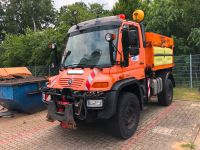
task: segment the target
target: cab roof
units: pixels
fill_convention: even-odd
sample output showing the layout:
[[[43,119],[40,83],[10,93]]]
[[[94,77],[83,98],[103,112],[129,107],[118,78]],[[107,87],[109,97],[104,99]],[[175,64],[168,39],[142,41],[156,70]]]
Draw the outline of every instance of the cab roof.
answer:
[[[117,16],[108,16],[110,17],[106,17],[98,18],[82,22],[78,24],[79,28],[80,29],[77,29],[77,25],[72,26],[69,30],[68,33],[68,34],[74,32],[81,30],[82,30],[94,27],[101,26],[111,25],[116,26],[120,26],[122,23],[124,21]]]

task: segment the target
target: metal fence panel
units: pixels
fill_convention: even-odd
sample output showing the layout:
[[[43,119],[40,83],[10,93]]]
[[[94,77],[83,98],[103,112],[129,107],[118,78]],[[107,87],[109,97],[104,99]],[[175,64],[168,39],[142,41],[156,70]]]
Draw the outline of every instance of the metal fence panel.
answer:
[[[49,66],[28,66],[27,68],[31,71],[32,75],[37,77],[46,76],[52,76],[58,74],[59,70],[58,66],[57,68],[52,68]]]
[[[191,55],[175,56],[174,61],[175,59],[175,66],[173,70],[174,78],[175,76],[176,85],[178,86],[194,88],[199,88],[200,86],[200,54],[196,54],[198,55]]]
[[[178,86],[190,88],[200,88],[200,54],[196,54],[198,55],[188,55],[176,56],[174,57],[175,65],[173,72],[176,84]],[[28,68],[32,73],[35,76],[50,76],[58,74],[59,68],[52,68],[49,66],[29,66]]]

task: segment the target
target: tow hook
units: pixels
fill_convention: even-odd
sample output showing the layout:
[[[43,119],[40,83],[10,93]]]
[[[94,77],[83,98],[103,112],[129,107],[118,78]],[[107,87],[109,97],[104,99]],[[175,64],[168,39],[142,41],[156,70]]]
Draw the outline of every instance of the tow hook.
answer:
[[[60,125],[62,128],[67,129],[75,129],[73,130],[77,129],[76,124],[75,122],[69,122],[71,121],[67,122],[61,122]]]
[[[59,105],[63,107],[58,107],[57,109],[56,104],[54,101],[48,101],[48,109],[47,120],[51,122],[55,122],[53,121],[58,120],[60,121],[60,125],[63,129],[64,128],[76,129],[76,123],[74,119],[74,117],[73,104],[69,103],[70,102],[65,102],[61,101],[57,102],[57,105]]]
[[[65,107],[65,112],[67,117],[65,121],[61,121],[61,125],[60,123],[61,127],[65,128],[76,129],[76,124],[74,120],[73,112],[73,108],[72,104],[66,104]]]

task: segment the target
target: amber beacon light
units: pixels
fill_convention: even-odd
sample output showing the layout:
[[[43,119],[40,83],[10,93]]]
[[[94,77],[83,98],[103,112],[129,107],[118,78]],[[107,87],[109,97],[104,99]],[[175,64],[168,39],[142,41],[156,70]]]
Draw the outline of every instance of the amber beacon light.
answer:
[[[144,12],[141,10],[135,10],[133,13],[133,20],[137,22],[139,22],[143,21],[144,17]]]

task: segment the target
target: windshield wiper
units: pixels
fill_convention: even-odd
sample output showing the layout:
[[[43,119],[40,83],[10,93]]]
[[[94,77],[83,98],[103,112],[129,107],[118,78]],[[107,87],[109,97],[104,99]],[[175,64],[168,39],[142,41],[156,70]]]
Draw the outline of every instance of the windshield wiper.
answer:
[[[65,68],[64,64],[67,58],[71,53],[71,51],[68,51],[64,57],[63,61],[62,66]]]

